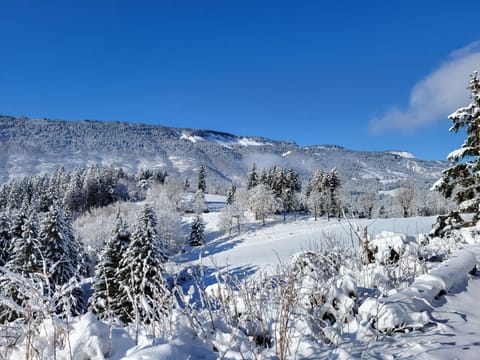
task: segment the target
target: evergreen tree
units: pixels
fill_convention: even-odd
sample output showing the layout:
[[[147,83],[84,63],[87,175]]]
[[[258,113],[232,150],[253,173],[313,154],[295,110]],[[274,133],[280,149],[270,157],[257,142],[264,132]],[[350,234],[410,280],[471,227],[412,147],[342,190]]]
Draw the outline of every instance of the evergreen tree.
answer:
[[[119,306],[118,301],[121,296],[120,285],[116,275],[120,267],[120,263],[124,256],[130,242],[130,233],[119,212],[117,214],[116,222],[110,238],[107,242],[98,262],[95,268],[95,276],[94,293],[91,299],[91,304],[93,312],[99,315],[100,318],[105,318],[118,312]]]
[[[325,178],[325,186],[327,199],[327,216],[329,220],[331,215],[335,216],[335,215],[339,216],[340,214],[339,198],[340,178],[337,170],[334,168]]]
[[[204,244],[205,242],[205,225],[201,216],[197,214],[193,223],[192,223],[190,235],[189,240],[189,244],[192,246],[200,246]]]
[[[54,204],[50,209],[41,223],[39,236],[41,249],[45,263],[45,268],[49,277],[50,289],[46,289],[52,294],[59,291],[63,286],[68,284],[71,290],[61,296],[56,305],[57,311],[66,311],[65,303],[68,302],[68,307],[75,313],[79,313],[83,307],[83,300],[81,290],[72,286],[72,282],[78,279],[78,270],[81,266],[78,262],[80,250],[81,249],[74,237],[69,219],[65,217],[63,210],[58,204]]]
[[[253,188],[259,184],[259,178],[257,172],[256,166],[254,163],[248,175],[247,185],[247,189],[249,190]]]
[[[197,188],[198,190],[204,192],[202,193],[206,193],[206,178],[205,167],[202,165],[200,168],[198,176],[198,186]]]
[[[117,274],[120,286],[120,294],[118,304],[118,312],[122,321],[126,323],[134,322],[138,325],[140,321],[149,322],[157,320],[166,310],[165,305],[169,292],[163,276],[165,257],[156,228],[156,216],[151,206],[147,204],[137,217],[130,243],[120,264]]]
[[[8,261],[7,266],[10,270],[19,274],[26,278],[31,274],[43,271],[42,270],[42,263],[43,263],[41,251],[41,245],[39,239],[39,235],[38,220],[36,215],[32,213],[22,226],[22,237],[14,239],[13,248],[10,260]]]
[[[11,225],[10,219],[5,212],[0,213],[0,266],[4,266],[6,263],[9,257],[12,244],[12,240],[10,231]]]
[[[471,78],[468,88],[470,92],[470,97],[472,101],[467,107],[460,108],[450,115],[449,118],[453,124],[449,131],[457,132],[461,129],[464,129],[467,137],[461,148],[450,153],[448,159],[454,164],[449,168],[443,171],[443,177],[433,187],[442,193],[447,199],[453,196],[457,203],[460,211],[471,212],[475,214],[471,222],[473,224],[477,223],[480,217],[480,106],[480,80],[478,72],[474,72]],[[450,214],[452,218],[459,217],[455,214]]]

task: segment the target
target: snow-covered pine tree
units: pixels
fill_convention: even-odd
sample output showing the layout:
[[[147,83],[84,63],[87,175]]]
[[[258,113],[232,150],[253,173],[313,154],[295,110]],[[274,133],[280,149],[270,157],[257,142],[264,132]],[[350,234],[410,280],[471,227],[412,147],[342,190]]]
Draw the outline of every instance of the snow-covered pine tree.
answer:
[[[204,244],[205,242],[205,224],[202,218],[198,213],[192,224],[189,239],[189,244],[192,246],[200,246]]]
[[[135,222],[131,239],[116,275],[120,285],[120,293],[118,304],[118,313],[121,320],[126,323],[133,323],[137,325],[141,322],[152,322],[160,319],[166,310],[165,305],[170,294],[163,275],[165,257],[156,228],[156,214],[150,205],[146,204],[138,216]]]
[[[10,229],[11,227],[11,222],[9,216],[3,211],[0,215],[0,266],[4,266],[9,258],[10,250],[12,245]]]
[[[457,132],[461,129],[465,130],[467,138],[460,148],[452,152],[448,155],[448,160],[452,162],[453,166],[443,171],[443,177],[435,184],[433,188],[439,191],[447,198],[454,197],[461,212],[472,212],[475,214],[471,221],[468,225],[477,223],[480,218],[480,79],[477,71],[471,75],[471,79],[468,88],[470,92],[471,103],[466,107],[459,108],[453,113],[449,117],[453,124],[449,131]],[[452,213],[451,218],[458,218],[458,214]]]
[[[259,184],[259,178],[256,167],[256,163],[255,165],[254,163],[250,171],[249,172],[247,182],[247,189],[249,190],[253,188]]]
[[[206,176],[205,169],[204,165],[201,165],[200,168],[198,176],[198,185],[197,190],[201,191],[204,193],[206,193]]]
[[[325,185],[327,200],[327,216],[329,221],[331,215],[333,216],[337,215],[338,217],[340,214],[339,198],[340,178],[338,172],[336,168],[334,168],[327,175],[325,179]]]
[[[70,284],[76,280],[80,266],[78,262],[80,248],[73,235],[72,228],[65,216],[63,210],[58,203],[52,205],[40,225],[39,239],[46,270],[49,277],[50,289],[48,289],[52,294],[58,291],[63,285]],[[58,311],[66,311],[64,304],[68,303],[71,310],[75,313],[79,313],[83,307],[83,301],[81,289],[74,287],[59,299],[56,307]]]
[[[21,237],[16,237],[14,241],[10,257],[5,266],[6,269],[16,274],[25,279],[29,279],[37,274],[42,272],[42,259],[40,249],[40,244],[38,238],[38,222],[35,214],[31,214],[22,227],[23,231]],[[17,288],[18,284],[6,275],[0,283],[1,294],[19,306],[23,306],[28,299],[29,294],[24,293]],[[0,310],[0,322],[11,321],[21,316],[14,309],[14,307],[5,307]]]
[[[42,262],[43,264],[39,234],[39,226],[37,217],[35,213],[31,213],[22,226],[22,233],[21,237],[15,239],[13,243],[13,250],[9,261],[6,266],[12,271],[24,277],[27,277],[32,274],[42,271]]]
[[[94,313],[98,314],[99,318],[106,318],[115,314],[120,315],[117,312],[120,307],[118,303],[121,296],[120,285],[116,275],[120,267],[120,263],[124,256],[130,242],[130,238],[131,234],[118,211],[114,228],[110,237],[106,244],[104,249],[95,268],[95,275],[94,292],[90,300],[91,307]]]
[[[318,169],[310,179],[307,186],[306,191],[306,202],[307,208],[310,213],[314,215],[315,221],[319,218],[317,217],[321,215],[325,212],[326,204],[326,187],[328,183],[326,180],[327,176],[322,169]]]

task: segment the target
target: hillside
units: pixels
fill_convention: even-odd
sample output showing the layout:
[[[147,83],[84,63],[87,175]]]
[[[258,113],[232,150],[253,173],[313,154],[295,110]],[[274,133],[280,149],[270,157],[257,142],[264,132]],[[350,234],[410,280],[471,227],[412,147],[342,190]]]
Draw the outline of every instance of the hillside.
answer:
[[[441,172],[448,164],[443,161],[426,161],[418,159],[406,151],[395,151],[373,152],[348,150],[336,145],[319,145],[303,147],[291,142],[278,141],[257,137],[244,137],[215,131],[186,129],[117,122],[103,122],[87,120],[78,122],[40,119],[17,118],[0,115],[0,183],[14,177],[46,173],[65,165],[66,170],[94,163],[120,166],[131,172],[136,172],[140,167],[161,168],[182,177],[194,177],[199,165],[205,164],[209,178],[210,191],[223,191],[231,181],[242,183],[249,168],[255,163],[260,168],[276,165],[295,169],[305,178],[318,168],[329,170],[335,166],[339,171],[345,188],[355,192],[363,191],[367,186],[371,189],[387,192],[398,187],[400,179],[409,179],[420,189],[426,189],[440,177]]]

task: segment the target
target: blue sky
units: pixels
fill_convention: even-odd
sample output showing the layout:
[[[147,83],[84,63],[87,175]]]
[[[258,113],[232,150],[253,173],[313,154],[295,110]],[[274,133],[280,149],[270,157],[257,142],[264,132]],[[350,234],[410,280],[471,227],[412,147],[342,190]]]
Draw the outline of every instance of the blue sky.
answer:
[[[355,150],[378,150],[405,149],[424,159],[443,159],[463,142],[463,136],[448,133],[450,123],[446,116],[458,107],[469,103],[467,87],[469,73],[480,68],[480,29],[478,25],[479,1],[247,1],[136,1],[124,0],[40,1],[6,0],[0,2],[0,114],[72,120],[90,119],[127,121],[181,127],[212,129],[242,135],[258,135],[280,140],[290,140],[302,145],[333,143]]]

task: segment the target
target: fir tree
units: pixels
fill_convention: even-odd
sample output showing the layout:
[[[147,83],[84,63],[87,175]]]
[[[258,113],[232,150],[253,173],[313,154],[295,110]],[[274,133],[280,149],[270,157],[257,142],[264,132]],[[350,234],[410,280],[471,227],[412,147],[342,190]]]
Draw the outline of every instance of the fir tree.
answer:
[[[80,266],[78,262],[80,255],[80,248],[73,235],[69,221],[65,216],[62,208],[58,204],[54,204],[50,209],[41,223],[39,236],[41,249],[45,263],[44,265],[49,277],[50,289],[46,289],[52,294],[61,289],[63,285],[68,285],[71,289],[67,294],[63,294],[56,305],[57,311],[66,311],[65,303],[68,302],[70,310],[75,313],[79,313],[83,307],[83,300],[81,290],[72,286],[72,282],[78,280],[78,270]]]
[[[198,176],[198,186],[197,188],[198,190],[204,192],[202,193],[206,193],[206,178],[205,167],[202,165],[200,168]]]
[[[4,266],[6,263],[9,257],[12,244],[11,235],[10,231],[11,225],[10,219],[6,213],[0,213],[0,266]]]
[[[131,237],[131,241],[120,264],[117,274],[120,286],[120,292],[118,304],[118,312],[122,321],[126,323],[135,322],[137,325],[140,321],[149,322],[156,321],[166,310],[165,305],[169,292],[163,276],[165,258],[156,228],[156,217],[151,205],[146,205],[138,216]]]
[[[480,217],[480,106],[480,79],[478,73],[474,72],[471,78],[468,88],[470,92],[470,97],[472,101],[467,107],[460,108],[450,115],[449,118],[453,124],[449,131],[457,132],[461,129],[464,129],[467,137],[461,148],[450,153],[448,159],[454,164],[449,168],[443,171],[443,177],[433,187],[439,191],[447,198],[454,197],[459,207],[459,211],[472,212],[475,214],[471,222],[472,224],[476,224]],[[455,214],[451,214],[452,218],[459,217]]]
[[[39,239],[39,228],[37,216],[32,213],[28,219],[27,219],[22,227],[22,235],[20,238],[16,238],[13,244],[13,249],[10,260],[7,264],[7,266],[10,270],[19,274],[26,278],[31,274],[41,272],[43,260],[42,261],[41,245]]]
[[[253,188],[259,184],[259,178],[257,172],[256,166],[254,163],[248,175],[247,185],[247,189],[249,190]]]
[[[190,235],[189,240],[189,244],[192,246],[200,246],[204,244],[205,242],[205,225],[201,216],[197,214],[193,223],[192,223]]]
[[[119,308],[118,301],[121,295],[120,286],[116,274],[120,267],[120,263],[124,256],[130,242],[130,233],[125,223],[118,212],[116,222],[111,236],[106,245],[95,268],[95,276],[94,293],[91,299],[91,303],[93,312],[98,314],[101,319],[117,312]]]

